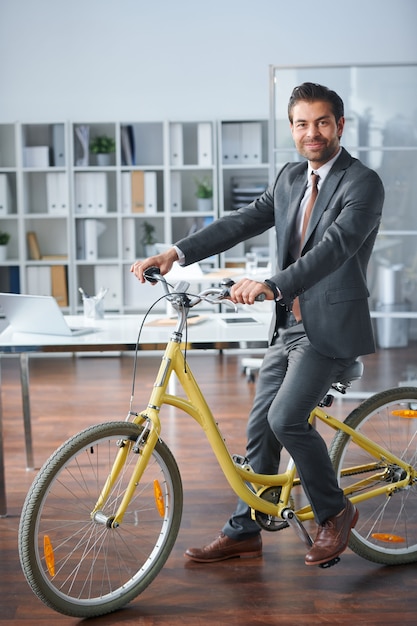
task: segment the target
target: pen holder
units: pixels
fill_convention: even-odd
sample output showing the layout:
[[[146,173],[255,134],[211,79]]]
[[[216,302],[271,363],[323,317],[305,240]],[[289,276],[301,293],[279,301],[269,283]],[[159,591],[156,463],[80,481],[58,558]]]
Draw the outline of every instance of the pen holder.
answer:
[[[97,295],[93,296],[88,296],[82,291],[82,295],[84,314],[84,318],[87,320],[98,320],[104,318],[104,297],[107,292],[107,288],[106,290],[101,290]]]

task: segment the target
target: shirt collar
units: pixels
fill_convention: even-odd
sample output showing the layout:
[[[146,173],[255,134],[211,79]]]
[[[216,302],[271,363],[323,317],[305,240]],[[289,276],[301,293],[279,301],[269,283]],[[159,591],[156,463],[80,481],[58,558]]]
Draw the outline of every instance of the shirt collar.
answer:
[[[340,155],[342,149],[341,146],[335,156],[319,168],[317,169],[313,169],[309,162],[308,167],[308,180],[310,185],[311,177],[311,173],[313,172],[319,175],[319,187],[324,181],[324,180],[330,171],[334,163]]]

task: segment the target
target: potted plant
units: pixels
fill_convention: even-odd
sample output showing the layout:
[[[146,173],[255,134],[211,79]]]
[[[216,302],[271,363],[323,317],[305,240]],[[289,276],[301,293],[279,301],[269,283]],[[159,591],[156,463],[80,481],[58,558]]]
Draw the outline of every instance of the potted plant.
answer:
[[[98,165],[105,166],[111,164],[111,155],[115,152],[116,146],[115,140],[113,138],[106,135],[100,135],[93,138],[90,143],[90,152],[96,155]]]
[[[142,231],[143,233],[141,241],[144,247],[146,257],[153,256],[155,253],[155,244],[157,240],[154,234],[155,232],[155,227],[151,222],[144,221],[142,224]]]
[[[199,211],[211,212],[213,209],[213,192],[212,181],[207,177],[199,179],[195,180],[196,184],[196,188],[197,206]]]
[[[0,231],[0,261],[2,261],[6,260],[7,256],[7,246],[10,239],[10,234],[4,231]]]

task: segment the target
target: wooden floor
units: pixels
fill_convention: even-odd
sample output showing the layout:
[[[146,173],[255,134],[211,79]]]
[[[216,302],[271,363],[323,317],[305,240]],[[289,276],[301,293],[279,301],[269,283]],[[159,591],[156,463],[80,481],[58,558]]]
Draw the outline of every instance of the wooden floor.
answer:
[[[199,626],[216,624],[231,626],[279,625],[288,626],[361,624],[378,625],[416,624],[417,604],[417,565],[389,568],[370,563],[347,550],[338,565],[328,570],[304,566],[305,549],[291,529],[263,534],[264,556],[254,560],[234,560],[206,565],[189,562],[182,556],[186,547],[200,545],[214,538],[234,506],[235,497],[225,482],[202,434],[192,420],[169,409],[164,425],[163,437],[176,455],[182,475],[185,494],[183,521],[178,540],[166,566],[149,588],[123,611],[88,621],[98,625]],[[133,357],[67,357],[32,358],[30,369],[35,460],[38,467],[64,439],[88,425],[102,421],[125,418],[129,407]],[[17,626],[76,625],[83,621],[58,615],[38,601],[24,580],[17,555],[17,531],[22,502],[35,473],[26,471],[21,409],[18,363],[16,358],[3,358],[2,363],[2,389],[8,510],[8,516],[0,520],[0,626],[7,624]],[[241,356],[236,354],[190,353],[189,362],[207,397],[232,452],[244,453],[246,417],[255,389],[241,373]],[[386,350],[365,360],[366,377],[355,389],[394,386],[417,366],[416,344],[407,349]],[[158,357],[147,355],[140,359],[135,407],[142,409],[154,375]],[[354,406],[350,400],[336,402],[334,414],[342,418]]]

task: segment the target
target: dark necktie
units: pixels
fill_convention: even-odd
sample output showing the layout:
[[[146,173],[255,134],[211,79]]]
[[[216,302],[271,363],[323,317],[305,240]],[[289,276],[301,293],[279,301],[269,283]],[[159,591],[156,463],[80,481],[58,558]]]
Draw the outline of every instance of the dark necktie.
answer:
[[[311,194],[306,207],[303,220],[300,242],[299,255],[300,256],[304,241],[305,236],[312,211],[318,192],[318,187],[319,175],[313,172],[311,173],[312,180],[312,187]],[[297,321],[301,321],[301,313],[300,308],[299,299],[298,297],[293,301],[292,312],[294,316]]]

